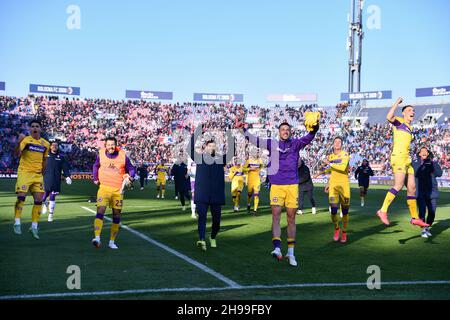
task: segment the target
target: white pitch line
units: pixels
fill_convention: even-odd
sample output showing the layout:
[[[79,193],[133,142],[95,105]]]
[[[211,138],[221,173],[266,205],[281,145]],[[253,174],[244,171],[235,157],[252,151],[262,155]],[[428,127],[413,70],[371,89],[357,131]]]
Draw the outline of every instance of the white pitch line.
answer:
[[[256,285],[233,287],[216,287],[204,288],[200,287],[184,288],[171,288],[149,289],[124,290],[120,291],[105,291],[83,292],[47,293],[49,294],[30,294],[18,295],[0,296],[0,300],[32,299],[45,298],[58,298],[71,297],[94,296],[127,295],[133,294],[158,293],[185,292],[212,292],[238,290],[273,289],[300,288],[329,287],[367,287],[367,282],[357,282],[355,283],[314,283],[294,284],[272,285]],[[395,285],[399,286],[414,285],[450,285],[450,280],[440,280],[436,281],[399,281],[381,282],[380,286],[391,286]]]
[[[122,228],[132,233],[142,239],[168,252],[193,265],[223,282],[233,288],[237,288],[241,287],[239,284],[206,266],[177,251],[139,232],[125,225],[121,224],[121,228]],[[97,212],[87,207],[81,206],[85,210],[95,214]],[[108,221],[112,221],[113,220],[105,216],[104,218]]]

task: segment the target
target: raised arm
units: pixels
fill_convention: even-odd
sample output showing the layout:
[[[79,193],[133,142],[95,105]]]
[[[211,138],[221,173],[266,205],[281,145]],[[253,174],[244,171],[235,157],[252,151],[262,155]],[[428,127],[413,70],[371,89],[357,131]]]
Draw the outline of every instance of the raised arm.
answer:
[[[25,147],[26,146],[24,140],[26,136],[23,134],[19,134],[18,140],[16,145],[14,149],[14,153],[16,157],[20,158],[21,157],[21,153]]]
[[[433,161],[433,167],[434,171],[433,173],[435,177],[441,177],[443,173],[442,169],[438,162],[437,161]]]
[[[223,164],[226,165],[226,163],[232,160],[235,154],[235,139],[233,135],[232,134],[231,130],[228,130],[226,134],[227,136],[227,151],[225,155],[223,157]]]
[[[66,158],[64,156],[63,159],[63,165],[62,163],[63,175],[65,177],[70,177],[71,175],[70,170],[70,166]]]
[[[134,167],[131,163],[131,162],[127,155],[125,158],[125,171],[130,177],[132,181],[135,177],[136,171]]]
[[[395,124],[395,112],[399,105],[403,102],[403,98],[399,97],[396,101],[392,106],[389,111],[386,117],[386,118],[390,123]]]
[[[99,176],[98,174],[100,166],[100,158],[97,154],[97,156],[96,160],[93,166],[93,182],[96,184],[98,184],[99,180]]]
[[[187,148],[190,158],[195,162],[196,158],[199,161],[203,160],[202,159],[202,155],[195,151],[195,143],[197,139],[201,134],[203,130],[203,126],[201,125],[197,127],[194,132],[191,136],[190,141]]]

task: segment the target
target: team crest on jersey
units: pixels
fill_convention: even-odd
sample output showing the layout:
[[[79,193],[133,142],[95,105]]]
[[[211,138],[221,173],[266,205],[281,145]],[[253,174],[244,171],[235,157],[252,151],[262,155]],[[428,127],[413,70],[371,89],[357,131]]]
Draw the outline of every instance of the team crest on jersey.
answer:
[[[271,200],[274,202],[278,202],[278,198],[276,197],[275,197]]]
[[[26,190],[26,185],[22,185],[21,189],[24,190]]]
[[[336,197],[330,197],[330,202],[334,202],[335,198]]]
[[[102,202],[103,200],[102,196],[101,198],[100,196],[98,199],[98,202]]]

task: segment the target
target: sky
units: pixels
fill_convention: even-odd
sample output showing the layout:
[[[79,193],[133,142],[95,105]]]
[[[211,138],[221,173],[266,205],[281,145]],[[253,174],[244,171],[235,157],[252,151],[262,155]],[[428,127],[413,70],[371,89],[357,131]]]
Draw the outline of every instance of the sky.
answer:
[[[317,93],[319,105],[333,105],[340,100],[340,92],[348,92],[348,53],[346,46],[350,0],[302,1],[230,0],[155,0],[147,1],[65,0],[15,1],[0,0],[0,81],[6,82],[6,95],[23,96],[27,94],[30,83],[81,87],[81,97],[124,98],[126,89],[141,90],[174,91],[174,101],[192,101],[193,92],[216,93],[242,93],[246,104],[267,105],[266,96],[272,93]],[[450,0],[366,0],[364,4],[364,32],[362,75],[362,91],[393,90],[393,98],[400,96],[411,102],[427,102],[424,98],[415,99],[415,88],[450,85]],[[74,17],[66,12],[70,5],[76,5],[80,10],[80,28],[69,29],[66,22]],[[366,10],[375,5],[379,10],[379,16]],[[372,21],[378,21],[380,28],[373,28]]]

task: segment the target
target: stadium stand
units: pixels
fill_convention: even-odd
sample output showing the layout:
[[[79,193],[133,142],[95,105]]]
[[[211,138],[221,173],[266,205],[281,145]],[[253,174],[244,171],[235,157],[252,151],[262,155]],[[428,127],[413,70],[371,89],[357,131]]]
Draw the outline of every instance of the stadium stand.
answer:
[[[322,113],[321,128],[315,140],[301,154],[314,170],[321,169],[319,163],[331,145],[334,136],[339,135],[345,138],[347,149],[352,156],[351,163],[352,168],[365,158],[369,160],[378,175],[390,174],[389,159],[392,131],[385,119],[388,108],[363,108],[357,124],[346,117],[347,107],[343,105],[321,107],[316,105],[262,107],[258,106],[246,107],[240,104],[163,103],[132,100],[84,99],[71,100],[40,96],[19,98],[0,96],[0,172],[14,172],[17,167],[17,159],[12,155],[18,134],[26,131],[26,121],[36,117],[41,119],[45,128],[44,136],[48,139],[59,139],[65,152],[75,171],[86,172],[90,171],[95,158],[95,152],[103,144],[102,140],[109,135],[115,135],[125,150],[129,153],[136,163],[144,162],[150,165],[150,171],[153,164],[161,160],[170,162],[180,149],[183,141],[183,130],[190,132],[200,122],[214,134],[219,146],[224,144],[224,135],[219,132],[233,127],[234,121],[244,113],[248,122],[252,124],[252,131],[263,137],[276,137],[278,124],[286,120],[294,126],[294,136],[304,135],[303,119],[305,111],[318,110]],[[444,171],[444,177],[449,177],[450,160],[449,155],[450,136],[449,127],[450,104],[416,106],[415,145],[425,143],[431,146]],[[237,134],[238,154],[245,154],[247,149],[246,142],[242,135]]]

